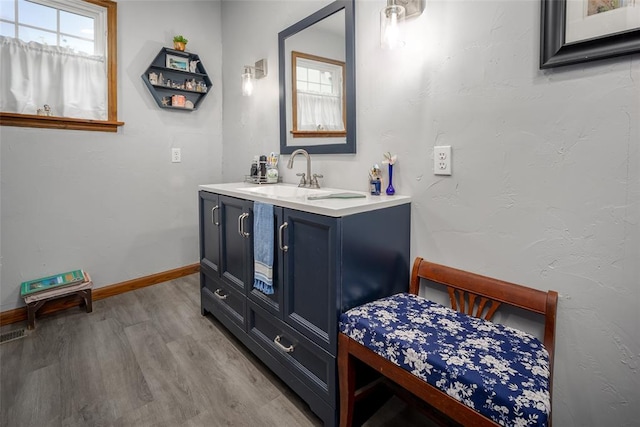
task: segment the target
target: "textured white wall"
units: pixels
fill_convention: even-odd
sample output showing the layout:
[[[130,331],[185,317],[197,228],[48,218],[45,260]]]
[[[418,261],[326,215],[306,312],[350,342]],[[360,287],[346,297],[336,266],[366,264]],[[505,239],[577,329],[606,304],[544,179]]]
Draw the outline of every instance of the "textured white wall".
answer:
[[[220,2],[181,1],[177,7],[176,2],[120,1],[118,5],[119,119],[126,123],[117,134],[110,133],[1,127],[0,131],[1,181],[1,241],[0,312],[23,305],[19,295],[19,284],[23,281],[66,270],[84,268],[91,274],[96,288],[198,262],[197,207],[197,184],[221,181],[222,123]],[[143,83],[141,76],[163,46],[172,46],[172,37],[179,32],[189,39],[188,50],[198,53],[215,85],[196,112],[160,110]],[[182,148],[182,163],[170,163],[171,147]]]
[[[540,13],[540,1],[428,1],[424,15],[406,23],[410,41],[404,51],[388,52],[379,50],[379,11],[384,1],[356,1],[357,103],[358,154],[313,156],[313,171],[324,174],[324,186],[366,190],[367,169],[387,151],[399,154],[393,183],[400,193],[412,195],[412,253],[434,261],[542,289],[554,289],[560,292],[554,398],[554,424],[560,426],[633,426],[640,417],[640,318],[640,154],[640,58],[639,54],[547,71],[538,70]],[[253,155],[278,150],[277,33],[321,6],[326,2],[223,1],[224,131],[224,181],[240,180],[247,171]],[[258,82],[253,98],[241,98],[239,76],[243,65],[264,57],[269,58],[270,76]],[[453,177],[432,175],[433,145],[453,145]],[[295,163],[293,171],[280,168],[286,182],[296,182],[295,173],[304,169],[303,163]]]

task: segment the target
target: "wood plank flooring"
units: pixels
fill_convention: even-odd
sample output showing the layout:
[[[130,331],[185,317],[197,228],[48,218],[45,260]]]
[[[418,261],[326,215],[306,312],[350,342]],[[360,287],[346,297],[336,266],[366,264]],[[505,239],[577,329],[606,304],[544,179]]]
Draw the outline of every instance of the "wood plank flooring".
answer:
[[[323,425],[305,403],[256,358],[212,316],[200,316],[199,275],[195,274],[94,302],[92,314],[77,308],[36,319],[36,329],[28,332],[26,337],[0,345],[0,425],[9,427],[80,426],[253,426],[303,427]],[[381,408],[364,426],[370,427],[415,426],[431,425],[421,415],[394,398]],[[1,333],[27,325],[16,324],[2,327]]]

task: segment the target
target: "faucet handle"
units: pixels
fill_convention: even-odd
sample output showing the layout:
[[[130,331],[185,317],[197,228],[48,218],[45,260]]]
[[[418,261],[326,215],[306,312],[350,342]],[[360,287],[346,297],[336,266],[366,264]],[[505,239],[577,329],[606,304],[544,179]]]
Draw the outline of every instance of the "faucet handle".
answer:
[[[301,178],[298,186],[301,187],[306,186],[307,184],[306,176],[305,173],[297,173],[296,176],[300,176]]]
[[[323,175],[321,174],[313,174],[313,175],[310,182],[310,187],[315,188],[320,188],[318,181],[318,178],[323,178]]]

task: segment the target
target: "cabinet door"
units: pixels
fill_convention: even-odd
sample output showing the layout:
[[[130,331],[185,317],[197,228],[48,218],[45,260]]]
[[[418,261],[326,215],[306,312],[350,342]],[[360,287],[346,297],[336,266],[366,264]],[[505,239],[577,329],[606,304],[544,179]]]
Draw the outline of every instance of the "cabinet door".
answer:
[[[284,292],[284,321],[334,355],[336,346],[337,310],[336,289],[340,272],[338,262],[341,258],[339,240],[341,223],[340,219],[288,209],[284,209],[284,221],[287,225],[284,231],[285,239],[288,249],[284,254],[283,286]]]
[[[283,214],[283,208],[274,206],[274,256],[272,269],[273,277],[273,284],[274,294],[267,295],[260,291],[253,288],[253,267],[251,273],[249,289],[249,298],[266,310],[272,315],[282,319],[283,294],[282,289],[282,258],[279,254],[282,250],[280,246],[282,242],[280,239],[284,237]],[[253,254],[251,257],[253,261]]]
[[[253,269],[251,253],[252,249],[252,202],[226,196],[219,196],[220,222],[220,274],[223,281],[244,294],[249,290]]]
[[[219,195],[203,191],[201,190],[199,199],[200,205],[199,214],[200,228],[200,257],[203,268],[208,269],[207,273],[215,277],[219,277],[220,273],[220,221]]]

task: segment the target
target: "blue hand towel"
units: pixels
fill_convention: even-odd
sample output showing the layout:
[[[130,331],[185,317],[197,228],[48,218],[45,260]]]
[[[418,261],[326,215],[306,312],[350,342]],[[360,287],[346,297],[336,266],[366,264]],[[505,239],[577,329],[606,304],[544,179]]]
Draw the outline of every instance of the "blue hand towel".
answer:
[[[254,204],[254,210],[253,214],[254,220],[253,234],[254,238],[254,287],[266,294],[269,295],[274,293],[273,284],[274,237],[274,222],[273,205],[255,201]]]

